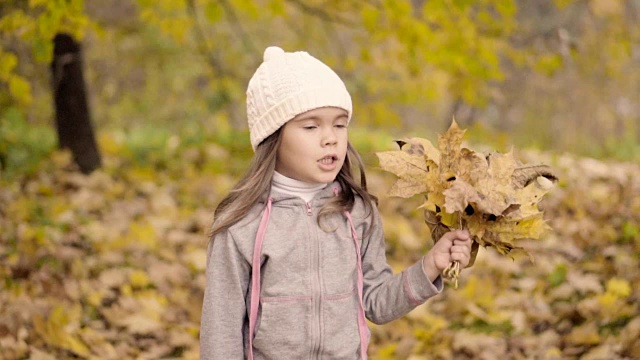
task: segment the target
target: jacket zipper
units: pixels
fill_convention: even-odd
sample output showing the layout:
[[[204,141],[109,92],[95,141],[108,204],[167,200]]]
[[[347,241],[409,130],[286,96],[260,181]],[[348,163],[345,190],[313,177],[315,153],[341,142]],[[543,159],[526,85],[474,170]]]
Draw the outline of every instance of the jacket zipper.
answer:
[[[307,202],[306,207],[307,214],[309,217],[311,232],[315,235],[311,244],[312,248],[312,266],[313,274],[311,283],[312,293],[312,304],[314,312],[313,319],[312,330],[311,355],[312,359],[318,359],[320,356],[321,334],[321,285],[320,264],[319,243],[317,233],[317,229],[314,225],[313,220],[313,213],[311,203]]]

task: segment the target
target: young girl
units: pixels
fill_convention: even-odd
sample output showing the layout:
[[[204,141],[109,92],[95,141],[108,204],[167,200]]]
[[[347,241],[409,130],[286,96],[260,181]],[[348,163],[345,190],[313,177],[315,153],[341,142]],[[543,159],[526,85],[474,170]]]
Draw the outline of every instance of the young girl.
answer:
[[[369,334],[365,318],[379,325],[398,318],[442,291],[441,273],[451,261],[459,261],[463,267],[469,263],[471,242],[467,231],[455,231],[445,234],[422,259],[399,274],[394,275],[386,261],[384,236],[376,198],[367,191],[364,169],[360,157],[348,140],[347,130],[352,114],[351,98],[342,80],[327,66],[305,52],[287,53],[277,47],[268,47],[264,54],[264,61],[250,80],[247,92],[247,111],[251,142],[255,155],[249,170],[216,209],[208,253],[207,278],[201,322],[200,347],[201,359],[366,359]],[[360,184],[355,179],[351,168],[359,169]]]

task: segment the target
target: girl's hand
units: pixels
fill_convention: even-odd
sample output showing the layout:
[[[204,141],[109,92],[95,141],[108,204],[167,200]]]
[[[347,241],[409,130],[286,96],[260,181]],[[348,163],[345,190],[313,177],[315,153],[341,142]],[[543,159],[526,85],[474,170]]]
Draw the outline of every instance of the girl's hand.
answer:
[[[434,281],[448,266],[450,262],[458,261],[461,269],[469,265],[472,241],[467,230],[455,230],[446,233],[440,238],[429,252],[423,257],[423,268],[430,281]]]

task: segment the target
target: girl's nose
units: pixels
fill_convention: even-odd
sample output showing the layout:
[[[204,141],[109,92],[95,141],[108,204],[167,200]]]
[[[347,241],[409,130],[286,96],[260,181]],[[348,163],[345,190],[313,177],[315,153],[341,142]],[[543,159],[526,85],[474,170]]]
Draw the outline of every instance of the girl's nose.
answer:
[[[332,128],[326,131],[325,132],[322,142],[323,146],[329,146],[337,144],[337,140],[338,138],[335,133],[333,126]]]

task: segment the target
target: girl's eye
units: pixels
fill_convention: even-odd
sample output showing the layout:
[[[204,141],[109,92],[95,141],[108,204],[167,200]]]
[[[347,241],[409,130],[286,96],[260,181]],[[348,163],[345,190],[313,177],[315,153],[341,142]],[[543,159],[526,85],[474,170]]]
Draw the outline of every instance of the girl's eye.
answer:
[[[317,126],[305,126],[302,128],[309,130],[315,129]]]
[[[345,128],[348,126],[344,124],[336,124],[335,127],[339,128],[343,129],[341,128]]]

